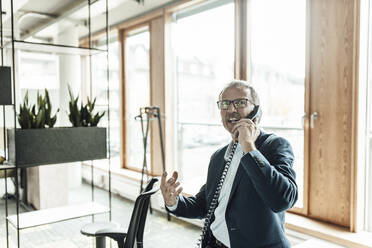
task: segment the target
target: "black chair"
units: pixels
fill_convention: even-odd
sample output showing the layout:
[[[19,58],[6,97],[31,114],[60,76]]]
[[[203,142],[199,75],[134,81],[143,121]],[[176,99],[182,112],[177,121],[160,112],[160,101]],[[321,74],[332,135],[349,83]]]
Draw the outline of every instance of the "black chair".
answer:
[[[152,189],[154,184],[159,179],[152,178],[148,184],[143,192],[137,198],[133,209],[129,227],[126,233],[123,228],[119,228],[117,224],[113,222],[102,222],[90,223],[84,226],[81,230],[82,235],[92,236],[96,238],[96,248],[105,248],[105,236],[114,239],[118,244],[118,248],[133,248],[136,241],[137,248],[143,248],[143,237],[146,219],[151,195],[157,192],[160,188]]]

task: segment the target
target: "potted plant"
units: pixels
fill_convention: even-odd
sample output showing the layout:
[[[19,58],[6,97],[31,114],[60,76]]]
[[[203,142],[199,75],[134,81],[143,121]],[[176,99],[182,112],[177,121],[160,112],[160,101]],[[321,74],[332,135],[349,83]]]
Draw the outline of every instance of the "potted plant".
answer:
[[[81,109],[77,108],[78,97],[74,98],[70,90],[71,99],[69,118],[75,120],[84,120],[77,122],[79,125],[73,123],[73,127],[54,127],[57,119],[57,115],[51,116],[52,108],[47,89],[43,97],[38,94],[37,99],[37,105],[30,106],[28,102],[28,93],[26,93],[23,104],[20,105],[18,117],[18,122],[21,128],[8,130],[9,152],[9,158],[20,167],[28,167],[42,165],[74,162],[88,160],[102,159],[107,157],[106,132],[106,128],[100,128],[92,126],[98,124],[104,113],[93,114],[95,102],[89,102],[85,105],[81,104]]]

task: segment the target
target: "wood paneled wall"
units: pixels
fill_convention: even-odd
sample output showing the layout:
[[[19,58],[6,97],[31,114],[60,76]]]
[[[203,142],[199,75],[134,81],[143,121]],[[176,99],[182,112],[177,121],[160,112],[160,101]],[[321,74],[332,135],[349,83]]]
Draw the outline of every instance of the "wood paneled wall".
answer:
[[[309,203],[309,216],[348,227],[353,226],[351,214],[354,202],[352,198],[355,187],[353,177],[355,161],[353,155],[355,147],[353,141],[353,131],[356,127],[353,121],[353,109],[355,102],[355,92],[357,56],[356,52],[358,28],[356,24],[358,15],[358,0],[312,0],[310,4],[310,90],[310,113],[318,112],[318,117],[314,122],[314,128],[310,129],[310,134]]]

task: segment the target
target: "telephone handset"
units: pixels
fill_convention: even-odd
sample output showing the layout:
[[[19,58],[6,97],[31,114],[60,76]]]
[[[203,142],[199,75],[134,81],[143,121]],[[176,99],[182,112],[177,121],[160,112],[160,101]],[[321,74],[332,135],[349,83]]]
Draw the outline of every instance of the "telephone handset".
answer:
[[[225,180],[227,173],[228,170],[232,161],[235,151],[239,142],[235,141],[230,152],[224,168],[221,177],[214,194],[209,208],[207,212],[207,213],[200,237],[198,240],[197,244],[197,248],[201,248],[203,243],[205,240],[204,239],[208,229],[211,223],[211,219],[214,212],[218,205],[218,199],[221,192],[222,186]],[[260,110],[259,105],[255,105],[254,109],[253,110],[247,117],[253,121],[257,116]]]
[[[253,122],[254,120],[257,116],[260,110],[260,106],[258,105],[254,105],[254,108],[251,112],[247,117],[247,118],[252,120]]]

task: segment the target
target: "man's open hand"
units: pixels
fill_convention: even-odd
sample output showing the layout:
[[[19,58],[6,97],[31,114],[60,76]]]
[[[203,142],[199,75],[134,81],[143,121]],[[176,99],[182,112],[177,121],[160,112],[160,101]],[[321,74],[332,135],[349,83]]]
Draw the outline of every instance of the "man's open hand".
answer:
[[[182,192],[183,188],[178,186],[181,184],[177,182],[178,174],[176,171],[174,171],[172,177],[167,180],[167,172],[164,172],[161,179],[161,183],[160,188],[165,202],[167,206],[172,206],[176,204],[178,195]]]

